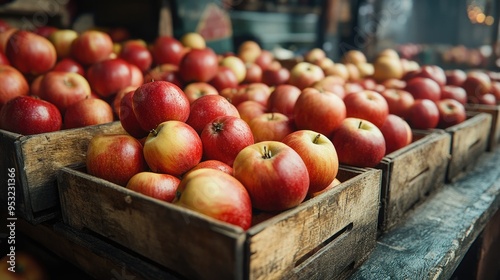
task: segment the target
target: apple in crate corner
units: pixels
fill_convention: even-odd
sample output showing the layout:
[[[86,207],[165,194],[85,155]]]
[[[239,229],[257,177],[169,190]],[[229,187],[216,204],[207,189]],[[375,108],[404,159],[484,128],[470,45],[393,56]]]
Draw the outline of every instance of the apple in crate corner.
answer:
[[[378,127],[369,121],[357,118],[346,118],[333,134],[331,140],[336,149],[340,163],[360,167],[374,167],[380,162],[385,155],[386,147],[384,136]]]
[[[253,134],[255,143],[263,141],[280,141],[286,136],[291,133],[295,130],[293,123],[286,115],[279,113],[265,113],[261,115],[254,118],[250,121],[249,126]]]
[[[181,181],[178,188],[178,194],[173,203],[178,206],[186,208],[208,216],[218,220],[232,224],[240,227],[245,231],[251,226],[252,216],[252,203],[248,192],[239,180],[232,176],[222,171],[206,168],[201,168],[186,175]]]
[[[339,166],[338,156],[335,148],[330,139],[324,135],[311,130],[298,130],[287,135],[282,141],[296,151],[301,157],[306,165],[308,172],[310,181],[308,193],[312,194],[321,191],[330,185],[337,175]]]
[[[0,108],[8,101],[18,96],[24,96],[28,95],[30,88],[28,83],[26,79],[22,73],[14,67],[7,65],[0,65]]]
[[[130,179],[136,174],[147,170],[147,166],[144,157],[142,144],[135,138],[126,134],[96,134],[89,142],[86,154],[86,165],[87,173],[125,187]]]
[[[217,117],[222,116],[231,116],[240,117],[239,113],[236,107],[231,103],[227,99],[220,95],[206,95],[201,97],[194,101],[190,105],[190,112],[189,117],[186,121],[199,135],[207,124]]]
[[[145,159],[148,165],[153,172],[164,173],[176,176],[180,176],[195,166],[201,161],[203,152],[201,139],[196,131],[190,126],[182,121],[171,120],[159,124],[156,128],[151,131],[145,141],[143,151]]]
[[[417,99],[414,103],[410,108],[408,116],[408,122],[411,128],[416,129],[427,129],[436,128],[438,124],[439,120],[439,110],[435,102],[431,100],[427,99]]]
[[[244,148],[254,143],[254,137],[249,125],[241,118],[234,116],[219,116],[208,123],[202,131],[200,136],[203,146],[203,159],[213,159],[221,161],[232,167],[236,155]]]
[[[91,89],[89,83],[82,75],[72,72],[49,71],[48,73],[44,74],[42,79],[40,80],[39,93],[39,97],[54,104],[63,114],[66,108],[77,102],[90,97],[91,93]]]
[[[172,202],[176,196],[177,189],[180,183],[180,179],[172,175],[145,171],[136,174],[127,182],[126,188],[143,194],[148,196],[168,202]]]
[[[106,33],[101,31],[95,30],[88,30],[81,33],[78,37],[74,39],[71,45],[70,56],[83,65],[88,66],[101,61],[108,59],[113,52],[113,42],[110,36]]]
[[[62,117],[60,112],[56,106],[49,102],[30,96],[18,96],[8,101],[0,110],[0,128],[9,131],[24,135],[29,135],[56,131],[60,130],[62,126]]]
[[[466,120],[467,114],[464,105],[456,100],[452,99],[443,99],[435,103],[439,111],[439,121],[437,127],[440,128],[447,128],[454,125],[461,123]]]
[[[405,120],[399,116],[393,114],[389,114],[384,123],[380,128],[385,140],[386,146],[386,154],[389,154],[404,147],[408,145],[412,142],[413,136],[411,128]]]
[[[365,90],[357,92],[346,95],[343,101],[344,101],[346,108],[346,117],[351,117],[363,119],[367,120],[374,124],[378,127],[381,127],[387,117],[389,113],[389,109],[388,104],[386,100],[380,93],[370,90]]]
[[[233,176],[242,183],[248,191],[254,208],[263,211],[281,211],[292,208],[299,205],[305,198],[308,192],[309,184],[309,177],[306,165],[298,153],[286,144],[276,141],[264,141],[248,146],[239,152],[235,160],[233,166]]]
[[[101,99],[97,98],[89,98],[79,101],[68,107],[65,111],[63,120],[64,128],[66,129],[83,127],[93,125],[108,123],[112,122],[114,120],[114,116],[113,111],[111,105],[105,101]]]

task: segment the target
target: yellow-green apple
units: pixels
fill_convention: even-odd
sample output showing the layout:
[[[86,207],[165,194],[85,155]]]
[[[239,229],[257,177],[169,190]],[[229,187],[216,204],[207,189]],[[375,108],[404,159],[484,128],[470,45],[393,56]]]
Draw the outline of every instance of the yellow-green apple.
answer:
[[[484,72],[480,70],[472,70],[467,73],[466,80],[462,83],[461,87],[465,89],[469,97],[478,97],[482,95],[490,92],[491,88],[491,80],[489,76]]]
[[[416,75],[416,76],[421,77],[423,77],[431,79],[437,82],[440,87],[446,85],[446,81],[447,81],[445,72],[444,71],[440,66],[434,65],[422,65],[418,71]]]
[[[436,128],[438,124],[439,120],[439,110],[435,102],[431,100],[427,99],[417,99],[414,103],[410,108],[408,113],[407,120],[411,128],[416,129],[427,129]]]
[[[85,70],[82,65],[73,59],[68,57],[61,59],[57,62],[52,70],[55,71],[74,72],[80,74],[80,75],[85,76]]]
[[[347,68],[345,64],[341,63],[335,63],[335,64],[331,66],[327,69],[324,71],[325,75],[326,76],[337,76],[344,80],[345,81],[349,80],[349,73]]]
[[[320,191],[312,193],[309,193],[308,196],[309,198],[313,198],[322,194],[332,189],[341,184],[341,181],[337,178],[335,178],[330,185],[329,185],[324,189]]]
[[[143,146],[139,140],[127,134],[97,134],[90,139],[86,154],[86,169],[88,174],[101,178],[125,187],[129,180],[136,174],[140,172],[146,171],[147,167],[143,154]]]
[[[249,84],[240,85],[237,90],[232,92],[232,95],[226,97],[230,100],[233,105],[237,106],[241,103],[245,101],[250,100],[256,101],[265,106],[267,106],[268,100],[271,93],[271,88],[267,85],[263,83],[253,83]],[[221,90],[220,94],[224,97],[224,93]]]
[[[352,82],[356,82],[362,80],[363,78],[361,73],[357,66],[351,63],[346,63],[345,66],[348,72],[348,76],[349,76],[348,80]]]
[[[151,47],[151,51],[153,58],[154,64],[158,65],[165,64],[170,64],[179,65],[182,58],[186,52],[186,50],[180,41],[173,37],[165,35],[156,38]]]
[[[132,100],[133,110],[139,123],[143,130],[149,131],[155,128],[161,123],[170,120],[177,120],[183,122],[187,120],[190,114],[190,103],[183,91],[179,87],[172,83],[164,81],[152,81],[144,84],[138,87],[134,93]]]
[[[132,75],[130,66],[128,62],[120,58],[116,58],[114,59],[107,59],[93,64],[87,69],[86,74],[87,79],[92,89],[99,95],[105,98],[109,97],[115,94],[120,90],[131,85]]]
[[[282,141],[284,143],[296,151],[301,157],[307,168],[309,176],[309,193],[315,193],[321,191],[330,185],[337,175],[339,166],[338,156],[335,148],[330,139],[324,135],[311,130],[297,130],[287,135]]]
[[[8,65],[0,65],[0,108],[8,101],[18,96],[25,96],[29,94],[30,88],[28,82],[24,76],[20,71],[13,67]]]
[[[274,54],[270,51],[263,49],[262,49],[260,53],[256,58],[254,62],[256,64],[263,70],[267,69],[275,60]]]
[[[447,85],[461,86],[466,79],[467,78],[467,74],[464,70],[460,69],[447,69],[449,70],[445,70],[446,82]]]
[[[217,74],[218,70],[218,59],[216,53],[210,48],[208,47],[203,49],[190,49],[182,58],[179,64],[179,74],[181,79],[184,83],[197,82],[207,82],[211,80]]]
[[[437,82],[432,79],[428,78],[420,77],[414,77],[408,80],[406,85],[405,90],[409,92],[413,95],[414,99],[429,99],[433,101],[437,101],[441,99],[441,88]]]
[[[144,82],[161,81],[165,81],[173,83],[179,87],[183,88],[185,86],[180,80],[178,69],[178,66],[173,64],[161,64],[149,70],[145,73],[143,78]]]
[[[29,135],[57,131],[61,129],[62,125],[62,117],[60,112],[54,104],[41,99],[29,96],[18,96],[9,100],[1,107],[0,116],[0,128],[9,131],[24,135]]]
[[[240,45],[238,47],[237,52],[237,56],[241,58],[245,63],[249,62],[253,63],[261,53],[263,51],[262,50],[259,44],[254,41],[248,40],[249,41],[245,41]]]
[[[324,78],[314,83],[311,87],[313,87],[321,91],[328,91],[336,94],[342,99],[344,98],[346,94],[346,90],[344,86],[345,85],[345,81],[341,78],[337,76],[325,76]]]
[[[141,127],[139,123],[133,110],[133,97],[135,90],[131,90],[126,93],[120,100],[118,115],[121,124],[123,128],[127,133],[136,138],[140,139],[148,136],[149,132]]]
[[[203,96],[208,95],[218,95],[219,93],[217,89],[208,83],[204,82],[195,82],[189,84],[185,86],[183,90],[187,97],[190,103],[194,102],[197,99]]]
[[[304,57],[304,61],[307,62],[315,64],[317,62],[326,57],[326,54],[324,50],[320,48],[312,48],[305,53],[303,57]]]
[[[291,71],[281,65],[278,61],[274,61],[273,63],[269,65],[266,69],[263,69],[262,75],[261,82],[269,86],[276,86],[282,84],[289,83],[289,82],[291,75]]]
[[[305,198],[308,192],[309,184],[309,176],[306,165],[298,153],[290,147],[283,143],[278,141],[262,141],[249,146],[240,151],[235,160],[233,166],[233,171],[234,177],[240,181],[248,191],[254,208],[263,211],[267,211],[276,212],[286,210],[298,206]]]
[[[88,98],[91,93],[91,88],[86,78],[77,73],[72,72],[50,71],[45,74],[40,82],[39,97],[52,103],[64,114],[67,107],[81,100]]]
[[[263,71],[261,67],[254,63],[246,63],[245,66],[246,70],[246,74],[244,79],[241,83],[243,84],[256,83],[262,82]]]
[[[377,82],[381,83],[386,80],[393,78],[397,79],[401,79],[404,73],[402,65],[400,59],[395,57],[389,56],[382,56],[378,58],[373,62],[374,72],[373,77]]]
[[[409,109],[415,101],[415,100],[412,94],[404,90],[400,89],[386,89],[380,93],[385,99],[388,105],[389,113],[402,117],[404,119],[406,119],[408,115]]]
[[[16,246],[12,246],[0,260],[0,279],[5,280],[46,280],[50,279],[47,268],[44,264],[44,262],[31,252],[18,249]],[[11,247],[6,245],[4,247],[6,248]],[[16,239],[8,239],[12,241]]]
[[[243,230],[247,230],[251,225],[252,217],[252,202],[248,192],[239,180],[232,176],[222,171],[208,168],[203,168],[191,172],[181,179],[178,189],[178,194],[173,203],[178,206],[192,210],[218,220],[241,227]]]
[[[153,62],[153,58],[151,53],[146,44],[145,41],[138,39],[134,40],[129,40],[124,42],[121,47],[118,57],[138,67],[141,72],[145,72],[150,69]]]
[[[454,99],[443,99],[436,102],[437,107],[439,111],[439,121],[437,127],[440,128],[447,128],[454,125],[461,123],[466,120],[467,115],[465,108],[463,104]]]
[[[203,160],[218,160],[232,166],[235,158],[240,151],[247,146],[254,144],[254,137],[249,125],[242,118],[227,115],[217,117],[211,121],[205,126],[200,135],[203,146]]]
[[[340,164],[350,165],[360,167],[374,167],[380,162],[385,155],[386,146],[384,136],[378,127],[369,121],[357,118],[345,118],[342,123],[335,131],[331,137],[331,140],[336,149]]]
[[[462,87],[453,85],[446,85],[441,87],[441,99],[450,99],[448,98],[454,99],[458,101],[463,104],[467,104],[467,95],[466,91]]]
[[[367,59],[365,55],[362,51],[353,49],[354,50],[349,50],[343,54],[342,59],[341,57],[341,62],[345,64],[348,63],[358,64],[359,63],[366,63],[367,61]]]
[[[342,99],[334,93],[326,91],[320,91],[314,88],[305,88],[301,93],[297,99],[294,109],[294,122],[297,129],[307,129],[315,131],[328,136],[337,128],[338,128],[346,116],[346,106]]]
[[[216,71],[215,75],[208,83],[215,87],[219,92],[227,88],[237,88],[239,84],[236,74],[229,67],[225,66],[219,66]]]
[[[79,34],[79,36],[73,40],[71,47],[71,57],[81,64],[85,67],[98,62],[108,59],[113,52],[113,42],[110,36],[105,32],[97,30],[86,30]]]
[[[324,78],[325,75],[322,69],[318,66],[314,64],[307,62],[298,62],[290,71],[290,77],[288,83],[297,87],[302,90],[303,89],[312,86],[316,82]]]
[[[294,111],[295,104],[297,99],[301,93],[301,90],[295,86],[287,84],[283,84],[277,86],[272,90],[268,100],[267,112],[274,112],[281,113],[287,116],[288,118],[293,119]]]
[[[114,116],[113,111],[111,105],[105,101],[101,99],[97,98],[87,98],[77,102],[66,108],[64,115],[63,120],[64,129],[83,127],[93,125],[108,123],[114,121]]]
[[[47,72],[53,68],[57,60],[57,56],[56,51],[52,43],[47,39],[33,32],[25,30],[17,30],[9,37],[6,46],[5,53],[11,65],[27,76],[37,76]]]
[[[172,175],[168,174],[157,173],[148,171],[144,171],[136,174],[132,177],[130,179],[126,185],[126,188],[143,194],[147,196],[162,200],[162,201],[171,202],[175,199],[177,190],[180,183],[180,179]]]
[[[242,102],[236,106],[241,118],[246,122],[249,123],[254,118],[263,114],[267,112],[267,108],[259,102],[251,100],[247,100],[247,101]]]
[[[291,133],[295,130],[293,123],[286,115],[279,113],[265,113],[252,119],[249,124],[251,130],[254,137],[255,143],[265,141],[280,141],[287,135]]]
[[[378,127],[381,127],[387,117],[389,113],[389,109],[388,104],[385,98],[379,93],[374,91],[368,90],[361,91],[349,94],[343,99],[346,107],[346,117],[353,117],[362,119],[367,120],[374,124]]]
[[[399,59],[400,57],[397,51],[391,48],[385,48],[387,49],[383,49],[377,53],[376,59],[384,57],[394,58],[398,58]]]
[[[206,41],[204,37],[199,33],[195,32],[188,32],[181,36],[180,41],[182,45],[186,48],[195,49],[202,49],[206,48]]]
[[[183,173],[183,177],[188,176],[186,175],[193,171],[204,168],[215,169],[219,170],[228,174],[232,176],[233,174],[233,167],[221,161],[217,160],[202,160],[201,162],[184,174]]]
[[[78,32],[72,29],[58,29],[50,34],[47,39],[54,45],[57,55],[58,61],[64,58],[68,58],[71,54],[71,46],[74,40],[79,36]]]
[[[318,65],[323,71],[324,72],[325,72],[331,67],[335,64],[333,60],[332,59],[328,57],[325,57],[315,62],[314,64]]]
[[[180,176],[198,164],[201,160],[203,151],[201,139],[196,131],[190,126],[184,122],[175,120],[170,120],[161,123],[149,133],[145,142],[143,151],[145,159],[150,169],[154,172],[170,174],[176,176]]]
[[[237,81],[238,83],[242,83],[245,79],[247,70],[246,66],[242,59],[236,56],[226,56],[220,61],[220,65],[223,66],[228,67],[236,76]]]
[[[217,117],[222,116],[231,116],[240,117],[239,113],[236,107],[227,100],[227,99],[220,95],[206,95],[197,99],[191,103],[190,108],[190,112],[189,117],[186,121],[199,135],[207,124]]]
[[[386,149],[385,153],[389,154],[404,147],[408,145],[412,142],[413,138],[412,131],[408,123],[402,118],[398,116],[393,114],[389,114],[386,119],[384,123],[380,128],[385,140],[386,145]]]

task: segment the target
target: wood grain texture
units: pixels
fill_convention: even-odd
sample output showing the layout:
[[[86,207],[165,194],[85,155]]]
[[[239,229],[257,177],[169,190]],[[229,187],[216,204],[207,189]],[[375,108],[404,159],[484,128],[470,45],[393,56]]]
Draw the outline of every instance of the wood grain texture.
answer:
[[[354,274],[350,279],[449,279],[472,243],[477,237],[500,206],[500,151],[493,153],[486,153],[482,155],[479,162],[467,175],[452,183],[447,184],[436,192],[427,200],[414,209],[408,216],[406,220],[380,238],[375,250],[370,257]]]
[[[472,112],[480,112],[489,114],[491,117],[491,123],[489,136],[488,140],[487,151],[492,151],[497,148],[500,141],[500,105],[494,105],[496,106],[491,105],[477,104],[466,104],[465,106],[467,111]]]

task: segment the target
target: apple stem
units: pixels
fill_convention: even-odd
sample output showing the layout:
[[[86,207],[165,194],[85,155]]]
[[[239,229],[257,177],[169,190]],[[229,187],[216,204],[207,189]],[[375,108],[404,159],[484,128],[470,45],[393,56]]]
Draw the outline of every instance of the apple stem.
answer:
[[[158,134],[158,133],[155,129],[151,129],[150,132],[152,134],[154,135],[152,136],[157,136]]]
[[[264,146],[264,154],[262,158],[265,159],[270,159],[272,156],[271,151],[266,147],[268,146]]]
[[[315,137],[313,141],[314,144],[317,144],[319,139],[321,136],[321,135],[319,132]]]
[[[358,127],[358,129],[360,129],[362,124],[362,121],[360,121]]]

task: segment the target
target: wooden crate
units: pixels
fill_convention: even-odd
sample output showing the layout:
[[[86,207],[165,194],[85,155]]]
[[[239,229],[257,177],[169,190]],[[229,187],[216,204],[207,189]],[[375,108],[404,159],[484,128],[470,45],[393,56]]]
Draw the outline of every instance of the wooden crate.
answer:
[[[256,223],[245,232],[240,228],[165,202],[157,200],[70,168],[63,168],[59,173],[58,182],[63,222],[79,230],[87,229],[107,240],[120,245],[190,279],[281,279],[285,278],[306,279],[346,278],[364,261],[375,246],[380,193],[381,171],[374,169],[361,169],[342,167],[337,178],[343,182],[337,187],[304,202],[299,206],[263,220],[261,215],[255,215]]]
[[[470,112],[479,112],[486,113],[491,115],[491,124],[489,136],[488,140],[487,151],[493,151],[497,147],[500,142],[500,105],[494,105],[472,104],[466,104],[466,110]]]
[[[431,192],[437,189],[445,184],[445,178],[450,156],[451,136],[442,130],[430,131],[413,130],[413,135],[414,141],[407,146],[391,153],[385,156],[376,167],[382,170],[381,205],[379,219],[379,234],[386,232],[400,222],[414,206],[424,201]]]
[[[0,129],[0,152],[1,156],[0,163],[0,174],[2,182],[7,182],[8,173],[7,168],[15,168],[15,176],[16,190],[15,195],[16,215],[27,220],[32,223],[38,223],[52,219],[56,216],[59,208],[59,198],[57,193],[56,178],[57,171],[64,166],[83,164],[88,143],[93,136],[100,133],[125,133],[119,122],[110,123],[82,128],[64,130],[48,133],[25,136]],[[7,201],[7,188],[1,187],[0,195],[1,201]]]
[[[451,136],[451,147],[450,154],[451,156],[446,176],[447,182],[452,182],[472,168],[479,158],[487,149],[492,119],[491,115],[486,113],[468,112],[468,118],[463,122],[445,129]]]

